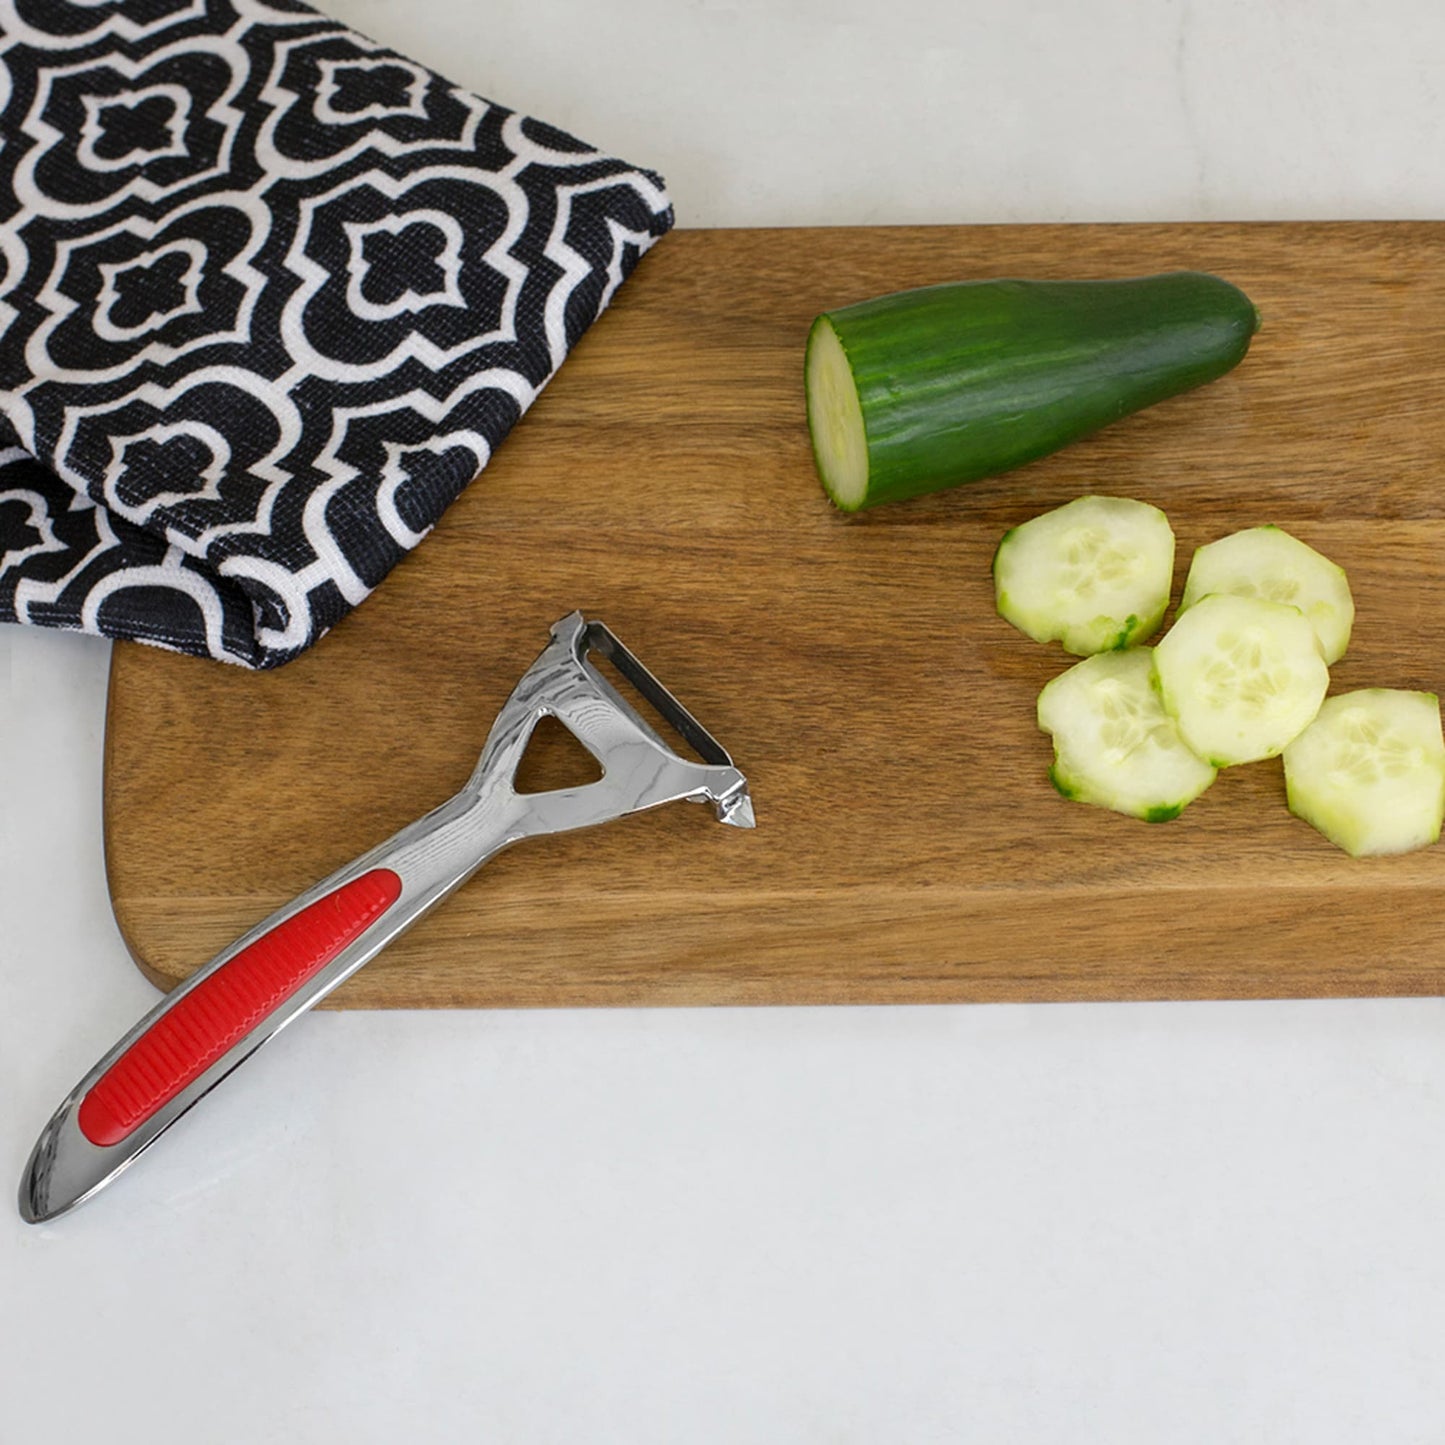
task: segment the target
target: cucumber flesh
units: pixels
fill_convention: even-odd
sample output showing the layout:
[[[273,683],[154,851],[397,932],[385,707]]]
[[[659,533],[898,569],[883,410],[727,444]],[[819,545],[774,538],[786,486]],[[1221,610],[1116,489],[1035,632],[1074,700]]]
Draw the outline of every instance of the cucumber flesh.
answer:
[[[1165,710],[1177,721],[1182,738],[1195,752],[1219,768],[1277,755],[1306,728],[1318,712],[1328,685],[1328,672],[1316,633],[1298,608],[1260,599],[1218,594],[1205,597],[1180,616],[1154,649],[1154,676]]]
[[[1344,570],[1305,543],[1276,526],[1260,526],[1240,531],[1198,548],[1193,557],[1180,606],[1181,613],[1208,594],[1225,593],[1286,603],[1298,608],[1310,622],[1319,637],[1327,665],[1343,657],[1349,641],[1355,608]]]
[[[1055,757],[1049,776],[1064,796],[1152,822],[1170,820],[1211,784],[1217,772],[1184,744],[1172,719],[1165,713],[1151,681],[1151,649],[1142,647],[1120,652],[1102,653],[1080,662],[1046,685],[1037,701],[1038,726],[1053,737]]]
[[[1007,532],[996,550],[993,567],[996,603],[1000,615],[1028,636],[1040,642],[1060,641],[1066,650],[1080,657],[1128,647],[1152,635],[1163,619],[1171,587],[1175,538],[1164,512],[1146,503],[1123,498],[1088,495],[1032,519]]]
[[[854,511],[865,501],[869,471],[866,433],[862,410],[843,347],[828,317],[820,317],[811,331],[806,355],[805,378],[809,421],[816,469],[826,481],[831,498],[844,511]]]
[[[1284,750],[1284,768],[1289,808],[1354,858],[1403,853],[1433,844],[1440,836],[1445,813],[1445,752],[1438,699],[1433,693],[1388,689],[1365,689],[1329,698],[1308,728]]]
[[[807,410],[817,472],[829,497],[843,511],[904,499],[1002,472],[1026,464],[1133,412],[1224,375],[1245,356],[1259,319],[1245,294],[1219,277],[1188,271],[1119,280],[1038,281],[1003,279],[953,283],[900,292],[830,311],[814,320],[804,360]]]

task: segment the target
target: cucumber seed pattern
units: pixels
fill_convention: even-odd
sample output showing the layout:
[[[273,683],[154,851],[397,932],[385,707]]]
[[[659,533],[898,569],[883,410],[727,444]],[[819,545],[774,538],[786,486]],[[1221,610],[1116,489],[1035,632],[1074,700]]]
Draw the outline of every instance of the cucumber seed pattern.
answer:
[[[1297,683],[1297,677],[1287,655],[1269,633],[1256,627],[1220,632],[1213,655],[1200,669],[1197,692],[1209,706],[1218,709],[1239,709],[1253,718],[1265,715],[1288,696]]]
[[[1068,652],[1085,656],[1140,643],[1157,628],[1166,609],[1172,576],[1175,537],[1163,512],[1149,504],[1125,498],[1085,496],[1022,523],[1002,538],[994,562],[996,603],[1001,616],[1036,641],[1060,641]]]
[[[1341,785],[1352,783],[1372,785],[1388,779],[1401,779],[1419,771],[1426,756],[1425,749],[1392,727],[1373,710],[1366,707],[1354,706],[1342,711],[1335,720],[1330,761],[1328,767],[1332,780]]]
[[[1122,761],[1146,747],[1167,747],[1177,745],[1177,732],[1174,725],[1158,706],[1157,700],[1118,679],[1110,678],[1098,682],[1097,705],[1100,717],[1099,741],[1113,761]]]
[[[1298,610],[1282,604],[1230,594],[1212,594],[1182,613],[1155,649],[1155,672],[1164,708],[1173,716],[1186,743],[1216,766],[1226,766],[1276,755],[1312,721],[1322,702],[1330,679],[1318,635]]]
[[[1059,588],[1068,598],[1084,601],[1127,585],[1141,574],[1143,563],[1138,553],[1120,545],[1110,533],[1097,526],[1085,526],[1070,530],[1062,540]]]

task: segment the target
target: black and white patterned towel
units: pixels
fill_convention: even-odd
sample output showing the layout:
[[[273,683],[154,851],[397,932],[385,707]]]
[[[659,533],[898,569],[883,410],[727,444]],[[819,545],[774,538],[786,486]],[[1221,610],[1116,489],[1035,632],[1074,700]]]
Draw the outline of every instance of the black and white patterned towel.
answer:
[[[129,638],[254,667],[276,667],[311,645],[370,592],[476,474],[673,215],[661,179],[541,123],[474,96],[292,0],[0,0],[0,618]]]

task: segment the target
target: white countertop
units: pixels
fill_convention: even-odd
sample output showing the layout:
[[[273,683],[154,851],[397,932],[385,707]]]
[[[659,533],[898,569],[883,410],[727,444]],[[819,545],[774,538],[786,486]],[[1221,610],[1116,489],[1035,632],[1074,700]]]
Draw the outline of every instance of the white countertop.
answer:
[[[1445,1426],[1445,1006],[1436,1001],[942,1008],[313,1015],[262,1054],[100,1199],[50,1226],[26,1227],[6,1202],[38,1129],[73,1080],[157,997],[130,964],[108,910],[100,840],[101,748],[108,645],[89,639],[0,627],[0,1315],[0,1443],[367,1442],[1144,1442],[1439,1442]],[[1434,0],[1304,5],[1295,0],[739,0],[532,0],[532,4],[331,0],[330,11],[479,91],[664,171],[684,225],[1332,217],[1440,217],[1445,210],[1445,10]]]

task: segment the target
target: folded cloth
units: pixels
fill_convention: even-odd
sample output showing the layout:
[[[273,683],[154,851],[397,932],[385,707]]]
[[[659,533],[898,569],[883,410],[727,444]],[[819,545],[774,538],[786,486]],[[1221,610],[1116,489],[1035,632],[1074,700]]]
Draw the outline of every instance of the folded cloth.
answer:
[[[371,591],[479,471],[648,247],[673,224],[662,178],[592,149],[564,132],[475,96],[292,0],[0,0],[0,618],[138,640],[260,669],[283,664],[311,645]]]

